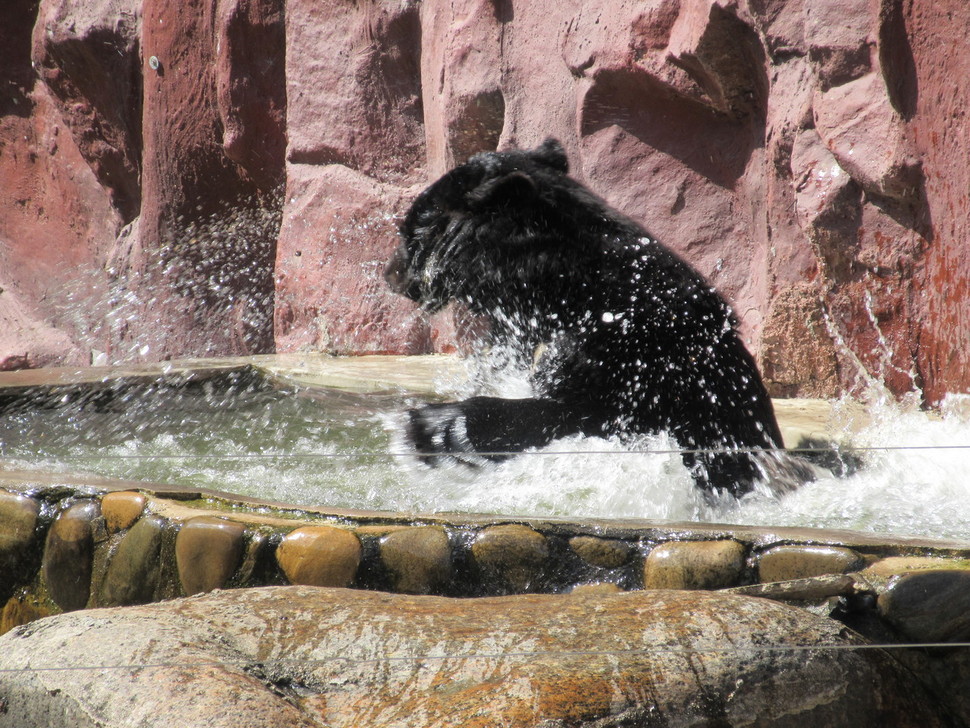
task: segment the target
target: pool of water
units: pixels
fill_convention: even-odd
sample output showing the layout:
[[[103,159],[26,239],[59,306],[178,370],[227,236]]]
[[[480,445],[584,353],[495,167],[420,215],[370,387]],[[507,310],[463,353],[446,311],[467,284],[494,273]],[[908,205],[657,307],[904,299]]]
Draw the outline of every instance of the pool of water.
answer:
[[[852,435],[851,445],[862,448],[863,468],[848,477],[823,476],[780,498],[760,489],[739,501],[727,499],[712,504],[699,493],[681,463],[675,443],[664,435],[643,438],[634,446],[600,438],[571,437],[494,466],[473,470],[461,465],[428,468],[409,454],[397,436],[402,410],[420,401],[411,395],[357,394],[325,389],[277,388],[256,376],[224,385],[128,392],[123,396],[88,396],[9,410],[0,420],[2,458],[19,467],[90,472],[113,477],[208,488],[307,506],[426,513],[443,511],[528,516],[556,516],[574,518],[633,518],[760,525],[841,528],[938,538],[970,537],[970,426],[963,400],[954,397],[940,418],[884,401],[870,405],[871,424]]]

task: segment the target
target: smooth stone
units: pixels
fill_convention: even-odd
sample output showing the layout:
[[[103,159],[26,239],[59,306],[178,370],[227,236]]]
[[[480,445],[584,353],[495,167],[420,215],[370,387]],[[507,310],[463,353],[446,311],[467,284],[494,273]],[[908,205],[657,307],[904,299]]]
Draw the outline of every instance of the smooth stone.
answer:
[[[85,608],[90,595],[94,543],[93,532],[93,523],[100,515],[99,505],[95,500],[77,501],[69,506],[56,517],[47,535],[42,566],[42,575],[51,599],[65,612]]]
[[[345,587],[351,585],[355,578],[362,554],[361,544],[357,536],[349,530],[328,526],[305,526],[288,533],[276,550],[276,560],[291,584],[328,587]]]
[[[964,559],[950,559],[933,557],[896,556],[881,559],[875,562],[862,571],[863,576],[877,578],[885,578],[917,571],[936,570],[970,570],[970,560]]]
[[[217,517],[199,516],[189,520],[180,529],[175,542],[175,554],[179,577],[184,593],[190,595],[222,588],[239,565],[243,551],[245,526],[240,523]]]
[[[162,566],[160,556],[166,521],[158,516],[146,516],[138,521],[122,538],[108,564],[98,597],[98,606],[119,606],[146,603],[152,600],[159,582]]]
[[[879,597],[877,603],[880,615],[912,640],[923,642],[950,642],[970,640],[970,572],[953,570],[918,571],[895,578]]]
[[[594,566],[609,569],[618,568],[628,561],[633,550],[626,542],[614,539],[607,539],[590,536],[577,536],[569,539],[569,545],[578,556],[586,562]]]
[[[549,547],[546,539],[543,535],[527,526],[518,524],[505,524],[486,528],[478,535],[471,548],[474,559],[483,572],[484,582],[489,592],[509,590],[513,592],[525,592],[533,587],[549,556]]]
[[[147,498],[144,494],[132,491],[107,492],[102,498],[101,508],[108,532],[112,534],[130,527],[141,516],[147,502]]]
[[[447,533],[444,528],[437,526],[419,526],[395,531],[385,536],[380,545],[381,558],[385,566],[392,574],[395,590],[403,593],[420,594],[432,593],[448,583],[452,574],[451,549]]]
[[[871,589],[868,584],[861,583],[848,574],[838,574],[777,582],[763,583],[741,586],[723,590],[724,593],[734,593],[760,597],[782,601],[805,602],[819,602],[834,596],[850,596]]]
[[[32,498],[0,490],[0,573],[8,575],[9,584],[0,584],[0,598],[9,595],[21,570],[30,570],[24,563],[27,552],[35,537],[35,530],[40,510],[40,504]]]
[[[683,541],[663,543],[653,548],[645,559],[644,568],[644,587],[648,589],[719,589],[736,585],[740,579],[745,566],[745,546],[734,540],[713,541]]]
[[[836,621],[769,600],[708,592],[644,591],[616,594],[524,595],[475,599],[416,596],[357,590],[289,586],[231,590],[142,606],[91,610],[53,617],[0,636],[4,707],[0,728],[95,728],[202,726],[209,728],[306,728],[310,726],[386,728],[487,727],[752,726],[899,727],[939,728],[955,724],[918,680],[919,676],[879,649],[847,649],[866,642]],[[66,670],[75,666],[148,664],[150,669]]]
[[[44,617],[48,616],[52,613],[31,596],[16,595],[9,599],[0,613],[0,635],[4,634],[14,628]]]
[[[759,555],[757,561],[759,579],[763,582],[776,582],[815,577],[830,574],[842,574],[863,569],[866,565],[864,557],[852,549],[835,546],[797,545],[782,545],[774,547]]]
[[[18,494],[0,490],[0,560],[9,554],[14,554],[27,547],[34,538],[37,521],[40,511],[40,504],[32,498]]]
[[[250,532],[250,536],[247,540],[241,562],[236,574],[236,583],[240,586],[254,586],[259,585],[260,576],[255,577],[257,583],[253,583],[254,577],[258,572],[264,579],[266,575],[263,570],[268,560],[265,556],[267,550],[270,546],[270,539],[266,533],[255,530]],[[274,579],[274,583],[279,583]]]

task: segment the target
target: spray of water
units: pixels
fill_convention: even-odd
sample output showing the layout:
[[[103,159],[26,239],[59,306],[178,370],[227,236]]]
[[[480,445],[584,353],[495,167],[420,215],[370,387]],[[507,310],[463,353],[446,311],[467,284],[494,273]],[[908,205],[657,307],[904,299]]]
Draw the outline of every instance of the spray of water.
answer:
[[[544,517],[613,518],[839,528],[938,538],[970,536],[970,478],[970,396],[950,396],[938,414],[921,411],[912,398],[899,403],[875,385],[867,402],[868,423],[860,429],[849,401],[835,406],[827,429],[835,440],[858,449],[864,466],[846,478],[824,473],[784,496],[759,487],[739,500],[705,498],[685,468],[673,440],[664,433],[627,440],[573,436],[500,463],[476,469],[457,464],[431,468],[417,461],[400,440],[402,410],[419,403],[414,397],[275,389],[258,377],[227,378],[185,388],[158,387],[85,397],[7,413],[0,421],[1,454],[16,467],[87,471],[115,477],[208,488],[300,505],[420,513],[449,511]],[[495,347],[468,361],[465,374],[437,382],[438,395],[451,400],[482,392],[511,397],[529,396],[527,362]]]
[[[457,511],[512,515],[720,522],[760,525],[847,528],[931,537],[970,537],[970,478],[970,398],[951,395],[937,415],[918,410],[918,393],[900,402],[889,395],[878,374],[870,374],[843,341],[837,326],[827,317],[828,330],[848,362],[855,360],[871,424],[853,430],[847,407],[836,406],[828,429],[837,440],[862,449],[863,468],[844,478],[825,473],[782,497],[762,486],[740,499],[704,497],[683,465],[675,442],[664,433],[629,440],[571,437],[495,465],[474,469],[459,465],[430,468],[413,459],[399,439],[401,410],[418,403],[413,398],[300,393],[255,386],[204,389],[187,396],[172,392],[129,392],[105,402],[87,400],[7,414],[0,423],[1,453],[19,467],[89,471],[115,477],[186,484],[301,505],[409,512]],[[84,280],[64,299],[63,317],[78,317],[76,329],[90,331],[90,348],[104,351],[99,364],[154,357],[157,342],[139,334],[160,300],[172,298],[174,280],[189,286],[175,294],[204,302],[209,311],[238,312],[244,330],[265,330],[272,305],[258,262],[269,255],[268,242],[279,225],[279,208],[272,204],[181,226],[157,259],[164,276],[151,283],[138,271],[112,267],[96,287]],[[438,383],[438,394],[451,400],[483,393],[511,397],[529,397],[528,362],[519,352],[494,346],[469,360],[466,377]],[[882,367],[892,366],[891,349],[867,300],[870,322],[878,334]],[[173,254],[186,244],[198,247],[195,257]],[[532,321],[511,322],[528,328]]]
[[[273,350],[273,331],[275,242],[278,237],[282,214],[282,189],[227,202],[216,211],[190,218],[181,215],[161,226],[156,236],[145,235],[139,217],[122,228],[101,269],[79,269],[73,281],[55,293],[53,323],[70,332],[79,350],[88,352],[93,365],[114,365],[179,357],[259,353]]]

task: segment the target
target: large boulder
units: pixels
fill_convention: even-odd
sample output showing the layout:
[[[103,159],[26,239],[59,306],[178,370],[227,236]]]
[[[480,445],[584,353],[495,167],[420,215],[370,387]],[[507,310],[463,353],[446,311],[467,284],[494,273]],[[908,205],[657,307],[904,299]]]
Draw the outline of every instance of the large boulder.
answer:
[[[0,726],[32,727],[199,726],[218,728],[341,726],[689,726],[936,726],[948,724],[918,683],[884,652],[869,648],[835,621],[762,599],[700,592],[650,591],[616,594],[536,595],[465,600],[307,587],[272,587],[224,592],[144,606],[86,611],[45,619],[13,630],[0,640]]]

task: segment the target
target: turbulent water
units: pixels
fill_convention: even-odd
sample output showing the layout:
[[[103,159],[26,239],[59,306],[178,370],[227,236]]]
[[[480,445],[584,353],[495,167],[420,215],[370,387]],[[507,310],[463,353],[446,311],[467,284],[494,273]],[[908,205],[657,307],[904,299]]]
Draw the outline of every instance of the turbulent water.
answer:
[[[623,518],[839,528],[928,537],[970,538],[970,418],[966,398],[951,398],[937,417],[879,399],[869,406],[872,424],[853,435],[850,444],[859,448],[864,467],[848,477],[823,476],[780,498],[759,490],[738,501],[728,498],[712,503],[696,489],[668,436],[644,437],[634,445],[596,438],[572,437],[490,467],[474,470],[460,465],[429,468],[407,453],[397,436],[401,409],[415,401],[399,396],[280,391],[259,387],[230,396],[173,397],[117,403],[108,407],[77,406],[32,409],[4,417],[0,430],[4,457],[16,466],[93,472],[109,476],[198,486],[302,505],[418,513],[444,511],[576,518]]]
[[[724,498],[712,503],[698,491],[675,451],[677,445],[665,436],[644,438],[634,453],[616,441],[577,437],[559,441],[538,452],[513,459],[482,473],[418,470],[412,463],[404,467],[417,496],[439,494],[458,510],[579,517],[636,518],[778,526],[802,526],[849,529],[938,538],[970,538],[970,426],[969,422],[952,413],[940,420],[886,405],[876,405],[872,424],[856,435],[850,444],[859,447],[864,466],[846,478],[826,474],[779,498],[762,488],[739,500]]]

